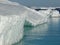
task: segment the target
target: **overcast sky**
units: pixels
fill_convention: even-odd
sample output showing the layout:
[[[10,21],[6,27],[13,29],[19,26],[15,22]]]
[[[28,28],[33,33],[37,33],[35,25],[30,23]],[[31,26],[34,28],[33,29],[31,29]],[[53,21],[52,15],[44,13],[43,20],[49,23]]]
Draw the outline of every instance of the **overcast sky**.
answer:
[[[46,7],[59,7],[60,5],[60,0],[12,0],[10,1],[14,1],[26,6],[32,7],[33,6]]]

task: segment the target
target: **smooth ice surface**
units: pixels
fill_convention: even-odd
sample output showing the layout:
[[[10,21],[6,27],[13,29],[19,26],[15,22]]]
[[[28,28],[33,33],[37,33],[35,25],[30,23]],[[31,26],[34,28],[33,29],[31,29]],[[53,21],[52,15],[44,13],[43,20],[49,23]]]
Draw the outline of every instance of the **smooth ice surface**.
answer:
[[[47,20],[49,16],[49,14],[51,10],[50,9],[46,11],[45,12],[41,11],[38,12],[33,9],[28,9],[29,11],[28,10],[28,15],[26,19],[27,23],[26,21],[25,25],[30,25],[35,26],[39,24],[41,24],[47,22]],[[30,24],[27,24],[28,23]]]
[[[23,34],[24,30],[23,28],[26,15],[27,12],[25,7],[24,9],[24,6],[20,5],[21,6],[14,5],[4,4],[0,3],[0,45],[10,45],[19,41],[23,38]]]

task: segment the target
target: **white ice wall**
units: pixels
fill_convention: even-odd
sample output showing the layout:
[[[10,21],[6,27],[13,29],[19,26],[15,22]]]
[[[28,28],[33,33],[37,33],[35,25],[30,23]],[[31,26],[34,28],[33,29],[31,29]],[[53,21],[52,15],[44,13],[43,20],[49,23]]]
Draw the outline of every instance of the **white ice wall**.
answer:
[[[5,4],[0,3],[0,45],[10,45],[19,41],[23,38],[24,29],[23,29],[25,18],[27,14],[26,14],[27,12],[26,8],[25,8],[22,6],[13,5]]]
[[[9,0],[0,0],[0,2],[7,1]]]
[[[60,17],[59,11],[55,10],[52,10],[51,13],[51,17]]]
[[[48,10],[44,12],[45,11],[38,11],[40,12],[33,10],[35,9],[31,9],[27,8],[28,10],[28,15],[26,19],[27,24],[26,22],[25,25],[30,25],[35,26],[39,24],[43,24],[43,23],[47,22],[48,16],[49,18],[49,14],[51,10],[51,9]]]
[[[46,15],[44,13],[40,13],[34,10],[26,7],[19,4],[19,5],[14,5],[14,3],[11,2],[11,3],[8,2],[7,0],[6,2],[2,2],[0,3],[0,45],[9,45],[14,43],[20,41],[22,38],[23,37],[23,31],[24,31],[23,26],[24,26],[24,21],[26,20],[27,22],[29,22],[32,26],[35,26],[39,24],[41,24],[44,23],[46,16],[43,16],[43,15]],[[25,17],[27,18],[25,19]],[[27,14],[27,17],[26,17]],[[10,5],[10,4],[12,4]],[[7,3],[8,2],[8,3]]]

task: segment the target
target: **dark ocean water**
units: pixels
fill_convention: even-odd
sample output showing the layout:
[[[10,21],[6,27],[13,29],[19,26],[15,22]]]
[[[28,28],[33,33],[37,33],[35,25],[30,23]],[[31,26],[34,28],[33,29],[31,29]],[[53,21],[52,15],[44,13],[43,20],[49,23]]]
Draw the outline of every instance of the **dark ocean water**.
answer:
[[[25,29],[24,32],[24,36],[23,40],[15,44],[16,45],[60,45],[60,18],[50,18],[48,22],[44,24],[36,26],[37,27],[28,27],[30,26],[23,28]]]

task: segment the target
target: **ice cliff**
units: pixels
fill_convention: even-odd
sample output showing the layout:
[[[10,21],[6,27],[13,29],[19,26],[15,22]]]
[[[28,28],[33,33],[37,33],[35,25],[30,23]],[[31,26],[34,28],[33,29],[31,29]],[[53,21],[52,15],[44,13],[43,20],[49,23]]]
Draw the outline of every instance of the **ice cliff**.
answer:
[[[27,14],[26,8],[24,8],[24,7],[20,5],[21,6],[16,5],[12,5],[8,4],[0,3],[0,45],[10,45],[20,41],[23,37],[24,28],[23,28],[25,20],[25,18]]]

